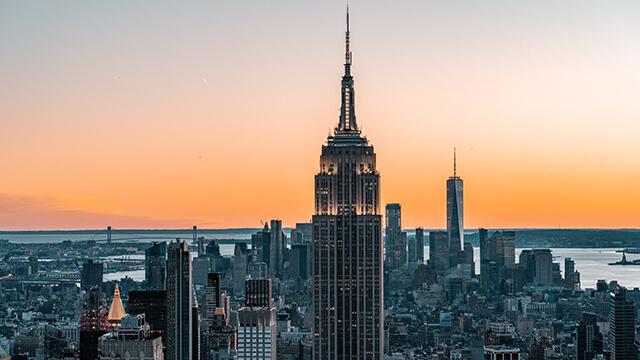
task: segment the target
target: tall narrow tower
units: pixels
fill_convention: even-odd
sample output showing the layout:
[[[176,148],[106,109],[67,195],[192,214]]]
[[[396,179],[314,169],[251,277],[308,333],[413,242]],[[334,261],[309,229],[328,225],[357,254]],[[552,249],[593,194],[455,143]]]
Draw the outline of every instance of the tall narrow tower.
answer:
[[[373,148],[358,128],[355,115],[355,95],[351,71],[352,57],[349,47],[349,15],[347,10],[345,73],[341,81],[342,99],[339,123],[322,148],[319,173],[315,177],[315,213],[313,217],[314,323],[313,359],[383,359],[383,312],[382,217],[380,213],[380,177],[376,167],[376,156]]]
[[[463,250],[462,245],[464,240],[463,203],[463,180],[457,176],[456,167],[456,153],[454,147],[454,171],[453,176],[447,180],[447,232],[449,243],[450,266],[454,266],[458,264],[459,253]]]
[[[168,360],[191,360],[193,357],[193,315],[192,311],[193,303],[193,297],[191,269],[191,256],[189,251],[187,242],[178,240],[175,242],[171,242],[168,247],[167,255],[166,274],[166,295],[167,313],[166,320],[166,338],[167,340],[165,358]]]

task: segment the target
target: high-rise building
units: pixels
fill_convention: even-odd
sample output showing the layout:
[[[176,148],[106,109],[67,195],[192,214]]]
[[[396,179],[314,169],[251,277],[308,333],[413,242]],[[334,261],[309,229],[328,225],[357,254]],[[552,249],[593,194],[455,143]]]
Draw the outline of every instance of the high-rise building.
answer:
[[[440,272],[449,269],[449,245],[448,236],[447,232],[441,231],[431,231],[429,234],[429,263],[431,268],[435,270]]]
[[[415,263],[424,263],[424,232],[423,228],[418,227],[415,231],[415,237],[409,239],[408,244],[408,261]]]
[[[312,232],[313,227],[311,222],[306,223],[296,223],[296,227],[292,230],[291,245],[298,244],[308,244],[312,243]]]
[[[595,354],[601,354],[603,350],[603,338],[597,323],[597,315],[594,313],[582,313],[582,320],[578,325],[576,330],[577,336],[577,360],[592,360]]]
[[[167,360],[191,360],[193,357],[193,336],[192,332],[193,322],[192,312],[193,302],[193,289],[191,271],[191,256],[189,252],[187,242],[178,239],[176,243],[172,241],[169,245],[167,253],[166,274],[166,294],[167,300],[166,335],[167,342],[165,355]]]
[[[165,289],[165,277],[166,255],[166,242],[155,242],[150,245],[150,247],[145,250],[145,278],[147,285],[147,290],[159,291]]]
[[[153,335],[150,331],[150,326],[145,321],[145,315],[141,314],[133,317],[128,315],[121,318],[121,325],[101,337],[101,353],[100,360],[118,360],[122,359],[139,360],[164,360],[162,338]]]
[[[402,268],[406,266],[407,258],[407,254],[406,233],[403,239],[401,209],[401,205],[396,203],[387,204],[385,208],[385,248],[386,258],[385,263],[388,269],[391,270]]]
[[[471,243],[465,242],[464,244],[464,248],[465,262],[463,263],[470,265],[471,275],[475,277],[475,269],[474,252],[473,247]]]
[[[495,258],[496,263],[500,269],[504,267],[513,267],[515,264],[515,231],[502,231],[502,233],[497,232],[492,235],[493,241],[495,248],[494,252]]]
[[[289,264],[289,268],[290,278],[295,279],[299,278],[303,280],[307,280],[311,276],[312,268],[312,244],[305,243],[301,244],[292,245],[290,251]]]
[[[575,270],[575,262],[570,258],[565,258],[565,276],[564,287],[571,290],[578,291],[580,290],[580,273]]]
[[[284,254],[286,247],[286,236],[282,228],[282,220],[271,220],[271,229],[270,233],[271,237],[270,242],[270,249],[269,270],[272,278],[281,278],[284,260]]]
[[[519,259],[519,263],[518,265],[524,273],[524,283],[545,286],[551,286],[554,284],[553,279],[553,269],[552,254],[550,249],[532,249],[530,250],[522,250]]]
[[[351,53],[349,49],[349,23],[347,16],[345,75],[341,78],[342,103],[339,123],[322,148],[319,173],[315,177],[315,214],[313,218],[313,229],[314,249],[313,253],[314,275],[313,292],[314,314],[314,334],[313,359],[381,359],[383,355],[383,277],[382,220],[380,212],[380,176],[376,168],[376,155],[367,138],[363,136],[356,122],[354,82],[351,73]]]
[[[220,273],[208,273],[208,284],[206,289],[204,311],[201,321],[200,332],[201,336],[200,349],[200,355],[202,360],[216,359],[235,359],[236,352],[235,333],[228,325],[228,321],[226,300],[223,300],[223,295],[220,289]]]
[[[253,257],[252,261],[257,263],[262,262],[266,263],[268,268],[270,263],[270,252],[271,234],[268,223],[265,223],[263,229],[252,235],[252,247]]]
[[[104,293],[94,289],[87,291],[84,298],[82,315],[80,321],[80,342],[82,345],[80,348],[80,360],[94,360],[98,358],[99,352],[99,338],[108,331],[110,327],[107,317],[105,298]]]
[[[272,289],[271,279],[247,279],[245,283],[245,290],[246,306],[253,307],[271,307],[271,303]]]
[[[97,289],[101,289],[103,285],[103,275],[104,267],[102,262],[95,262],[90,259],[83,264],[81,272],[81,286],[83,290]]]
[[[220,282],[221,278],[220,273],[208,273],[208,282],[205,293],[204,315],[202,319],[202,323],[205,324],[213,319],[215,312],[217,308],[221,307],[221,293]]]
[[[449,243],[449,252],[450,266],[455,266],[457,262],[459,252],[463,251],[464,233],[463,208],[463,180],[457,176],[456,169],[456,159],[455,148],[454,150],[454,175],[447,180],[447,231]]]
[[[275,360],[277,355],[276,346],[277,327],[276,318],[276,311],[275,307],[271,306],[271,279],[258,279],[258,280],[246,279],[246,306],[242,308],[238,311],[238,346],[237,348],[238,360],[246,360],[250,359],[261,360]]]
[[[610,294],[609,339],[609,351],[611,360],[637,360],[638,351],[635,345],[635,309],[633,300],[627,296],[627,289],[623,287],[618,287]]]
[[[234,259],[233,282],[233,294],[237,297],[241,296],[244,289],[245,282],[247,271],[247,261],[246,257],[240,248],[236,247]]]
[[[165,290],[152,291],[132,291],[129,292],[129,315],[134,316],[144,314],[146,323],[149,324],[150,328],[149,332],[153,335],[160,335],[163,339],[163,345],[166,345],[166,316],[167,311],[166,292]]]

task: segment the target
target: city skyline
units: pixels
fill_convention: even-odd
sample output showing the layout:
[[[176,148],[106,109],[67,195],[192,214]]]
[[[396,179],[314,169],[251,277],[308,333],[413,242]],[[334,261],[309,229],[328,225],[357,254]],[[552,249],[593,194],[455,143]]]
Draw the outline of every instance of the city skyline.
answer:
[[[340,71],[344,4],[218,4],[197,3],[154,8],[141,5],[3,3],[0,7],[0,50],[9,56],[0,59],[0,104],[3,129],[0,140],[3,165],[10,170],[0,189],[0,226],[1,230],[115,228],[259,227],[260,220],[282,218],[284,227],[310,220],[313,213],[313,184],[308,175],[317,171],[317,148],[338,118],[337,82]],[[599,4],[595,3],[477,4],[350,3],[359,94],[358,113],[367,136],[379,150],[377,167],[386,175],[381,204],[401,203],[405,228],[446,228],[444,180],[451,174],[451,150],[458,148],[458,172],[466,181],[465,228],[607,228],[638,227],[640,189],[619,185],[640,180],[637,134],[640,108],[633,96],[640,90],[640,48],[634,43],[640,6],[634,3]]]

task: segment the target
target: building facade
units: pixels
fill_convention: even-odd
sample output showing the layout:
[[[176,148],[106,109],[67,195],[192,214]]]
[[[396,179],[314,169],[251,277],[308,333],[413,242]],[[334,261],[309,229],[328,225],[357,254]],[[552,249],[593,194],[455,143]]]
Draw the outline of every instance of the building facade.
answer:
[[[611,360],[636,360],[638,357],[638,351],[635,342],[635,309],[633,300],[627,296],[627,289],[623,287],[617,287],[611,294],[610,298],[609,335],[609,351]]]
[[[191,256],[189,252],[187,242],[178,240],[169,244],[167,255],[166,274],[166,301],[167,305],[166,324],[166,332],[165,336],[167,341],[165,355],[167,360],[191,360],[193,357],[193,336],[192,332],[193,326],[192,310],[193,306],[193,295],[191,269]]]
[[[454,175],[447,180],[447,231],[449,246],[449,252],[450,266],[455,266],[458,262],[460,252],[463,251],[464,234],[463,197],[463,180],[457,176],[456,169],[456,163],[455,150],[454,152]]]
[[[145,278],[147,285],[147,290],[160,291],[165,289],[165,277],[166,255],[166,242],[155,242],[151,244],[149,248],[145,250]]]
[[[339,123],[322,148],[319,173],[315,177],[315,214],[313,218],[313,249],[314,279],[313,283],[314,331],[313,359],[383,359],[383,278],[382,217],[380,213],[380,176],[376,168],[376,155],[367,138],[362,135],[356,122],[354,82],[351,73],[351,53],[349,49],[349,31],[347,14],[345,74],[342,78],[342,103]]]

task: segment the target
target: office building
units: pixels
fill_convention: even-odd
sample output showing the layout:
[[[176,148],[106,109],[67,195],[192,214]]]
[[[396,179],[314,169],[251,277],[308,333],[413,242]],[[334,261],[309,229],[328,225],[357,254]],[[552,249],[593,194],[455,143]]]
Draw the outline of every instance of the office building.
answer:
[[[603,337],[599,329],[597,322],[597,315],[594,313],[583,313],[581,322],[578,325],[576,330],[577,348],[577,360],[592,360],[596,354],[602,354],[603,350]]]
[[[246,306],[242,308],[238,311],[237,350],[238,360],[252,359],[257,360],[275,360],[277,354],[276,345],[277,327],[275,307],[271,306],[271,279],[262,279],[256,280],[248,279],[246,282]]]
[[[81,288],[84,290],[98,289],[102,289],[103,283],[103,275],[104,267],[102,262],[95,262],[90,259],[83,264],[81,272]]]
[[[160,291],[165,289],[165,277],[166,255],[166,242],[153,242],[145,251],[145,278],[147,285],[147,290]]]
[[[464,236],[463,195],[463,180],[457,176],[456,169],[456,154],[454,148],[454,175],[447,180],[447,231],[449,246],[449,252],[450,266],[456,266],[459,258],[458,255],[463,249]]]
[[[134,316],[145,314],[145,323],[149,325],[150,329],[149,330],[150,334],[164,337],[163,338],[163,345],[166,345],[165,335],[167,310],[167,305],[166,290],[156,291],[129,291],[129,315]]]
[[[400,269],[405,267],[407,262],[407,255],[406,232],[403,237],[402,227],[401,205],[396,203],[391,204],[387,204],[385,208],[385,236],[384,240],[385,246],[385,263],[388,270]]]
[[[167,306],[166,329],[166,351],[165,356],[167,360],[191,360],[193,357],[193,338],[192,329],[193,319],[192,315],[193,299],[193,289],[191,271],[191,256],[189,252],[187,242],[178,240],[175,242],[171,242],[168,247],[166,269],[166,300]]]
[[[271,220],[271,229],[270,233],[271,237],[270,242],[270,248],[269,271],[271,278],[279,278],[282,276],[282,272],[286,248],[286,236],[282,228],[282,220]]]
[[[295,280],[299,278],[306,281],[311,275],[312,269],[312,244],[304,243],[291,246],[289,260],[289,270],[290,278]]]
[[[564,285],[565,289],[576,291],[580,291],[580,273],[575,270],[575,262],[570,258],[565,258],[565,274]]]
[[[296,228],[292,229],[291,236],[291,245],[300,244],[312,244],[312,237],[313,225],[310,221],[309,223],[296,223]]]
[[[235,250],[233,270],[233,294],[237,297],[241,296],[244,290],[245,283],[247,272],[247,259],[240,247],[236,246]]]
[[[408,243],[408,263],[424,263],[424,232],[423,228],[416,228],[415,233],[415,237],[409,238]]]
[[[429,234],[429,263],[431,268],[439,272],[449,269],[449,245],[448,236],[447,232],[441,231],[431,231]]]
[[[610,360],[636,360],[638,357],[638,350],[635,344],[635,309],[633,300],[627,296],[627,289],[623,287],[618,287],[612,291],[610,298],[609,335],[609,346]]]
[[[95,290],[86,292],[84,299],[82,314],[80,320],[80,342],[82,345],[80,348],[79,360],[94,360],[98,358],[99,354],[99,338],[108,331],[110,327],[107,317],[105,298],[105,293]]]
[[[356,122],[354,82],[351,73],[351,53],[349,49],[349,31],[347,14],[346,49],[345,73],[341,82],[342,101],[339,123],[323,145],[319,172],[315,177],[315,214],[313,218],[313,229],[314,249],[313,253],[314,275],[313,291],[314,331],[313,359],[383,359],[383,277],[382,218],[380,212],[380,176],[376,168],[376,157],[373,147],[362,134]]]
[[[530,250],[522,250],[519,259],[519,263],[518,265],[524,273],[524,280],[526,284],[541,286],[554,286],[553,277],[553,267],[551,249],[532,249]]]
[[[100,360],[118,360],[122,359],[133,360],[164,360],[162,338],[149,333],[150,327],[145,321],[145,314],[134,316],[127,315],[121,318],[121,326],[114,328],[111,332],[106,334],[101,337],[101,341]]]

